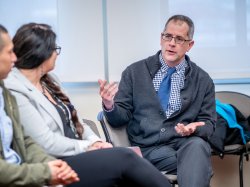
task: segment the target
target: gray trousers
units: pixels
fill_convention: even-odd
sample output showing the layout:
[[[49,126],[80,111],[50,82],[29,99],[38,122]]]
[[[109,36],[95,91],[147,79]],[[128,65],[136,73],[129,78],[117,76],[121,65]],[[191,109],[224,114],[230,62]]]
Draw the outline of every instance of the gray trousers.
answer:
[[[179,187],[209,187],[212,174],[211,157],[211,149],[209,144],[200,137],[191,136],[187,137],[176,138],[167,143],[147,148],[142,149],[143,156],[147,159],[153,164],[161,171],[166,171],[170,174],[177,174],[178,183]]]

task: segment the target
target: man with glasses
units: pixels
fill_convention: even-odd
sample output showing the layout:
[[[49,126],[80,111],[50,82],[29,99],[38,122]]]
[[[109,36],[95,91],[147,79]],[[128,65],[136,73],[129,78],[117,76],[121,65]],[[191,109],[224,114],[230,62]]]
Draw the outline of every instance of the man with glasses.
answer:
[[[189,17],[182,15],[174,15],[168,20],[162,33],[160,41],[161,45],[161,50],[154,55],[128,66],[123,73],[119,86],[115,83],[108,83],[104,80],[99,80],[100,88],[100,94],[102,99],[104,114],[111,125],[117,127],[128,124],[127,128],[128,136],[132,145],[136,146],[140,146],[143,156],[151,162],[160,170],[172,174],[177,174],[178,178],[178,183],[180,187],[208,187],[212,176],[211,157],[211,149],[207,141],[213,132],[216,120],[215,105],[215,94],[213,81],[207,73],[190,60],[189,56],[185,54],[191,49],[194,44],[193,38],[194,30],[194,26],[193,22]]]

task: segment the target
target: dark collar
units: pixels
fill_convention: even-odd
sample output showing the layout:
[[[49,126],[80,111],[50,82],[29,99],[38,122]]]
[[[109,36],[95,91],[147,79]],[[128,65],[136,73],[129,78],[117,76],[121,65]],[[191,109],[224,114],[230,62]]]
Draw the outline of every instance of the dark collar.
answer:
[[[161,65],[159,58],[159,55],[161,51],[159,50],[155,55],[151,56],[146,59],[146,62],[145,62],[151,77],[153,79],[158,70],[160,69]]]

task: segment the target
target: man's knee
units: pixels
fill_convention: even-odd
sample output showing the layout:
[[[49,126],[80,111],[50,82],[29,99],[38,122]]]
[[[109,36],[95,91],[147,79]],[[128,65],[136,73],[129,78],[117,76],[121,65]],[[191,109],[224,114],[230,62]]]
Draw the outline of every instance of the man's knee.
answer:
[[[182,149],[188,149],[189,151],[198,152],[204,152],[210,155],[211,154],[211,150],[210,146],[207,141],[206,141],[203,139],[199,137],[191,137],[189,138],[188,138],[186,143],[182,146]]]
[[[176,151],[171,148],[166,146],[162,146],[161,148],[155,149],[148,155],[147,159],[160,170],[163,171],[168,171],[172,172],[176,171],[177,166],[177,162]]]

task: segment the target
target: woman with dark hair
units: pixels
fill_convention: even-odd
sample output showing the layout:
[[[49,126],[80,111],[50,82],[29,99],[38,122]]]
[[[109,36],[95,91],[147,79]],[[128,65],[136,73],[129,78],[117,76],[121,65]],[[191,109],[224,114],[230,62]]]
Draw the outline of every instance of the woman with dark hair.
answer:
[[[15,64],[15,67],[11,73],[9,78],[6,83],[16,96],[19,102],[19,106],[22,114],[21,118],[23,123],[25,126],[25,132],[30,135],[50,154],[54,156],[61,157],[69,156],[81,153],[89,149],[95,149],[112,147],[112,145],[103,141],[93,133],[89,127],[80,123],[75,110],[69,99],[62,91],[58,80],[48,72],[54,69],[56,59],[60,52],[60,47],[56,45],[56,35],[48,25],[42,24],[30,23],[19,28],[13,39],[14,47],[14,51],[18,58]]]
[[[35,140],[49,153],[66,161],[79,175],[80,182],[71,185],[74,186],[101,187],[118,185],[154,187],[166,187],[170,185],[167,179],[153,166],[147,161],[138,156],[132,151],[126,148],[112,148],[110,144],[99,139],[88,127],[81,124],[78,119],[75,109],[67,96],[63,92],[57,79],[49,73],[54,67],[57,56],[60,52],[61,48],[56,45],[56,35],[49,25],[44,24],[28,23],[19,28],[13,39],[14,49],[17,59],[15,66],[9,75],[5,82],[6,85],[16,97],[21,116],[20,117],[26,134],[30,135]]]

